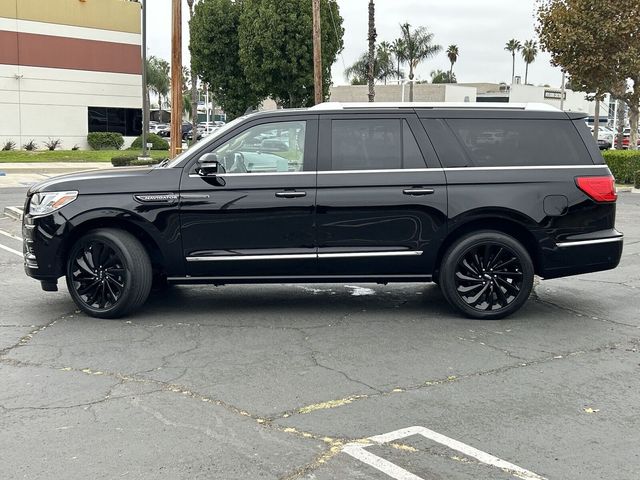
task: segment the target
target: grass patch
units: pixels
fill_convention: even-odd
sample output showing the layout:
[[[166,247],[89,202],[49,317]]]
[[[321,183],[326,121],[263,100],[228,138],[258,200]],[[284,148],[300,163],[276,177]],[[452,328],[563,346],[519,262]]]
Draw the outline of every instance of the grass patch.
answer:
[[[32,152],[24,151],[0,151],[0,163],[32,163],[55,162],[111,162],[112,157],[122,156],[123,154],[135,156],[141,155],[141,151],[125,150],[73,151],[36,151]],[[161,160],[169,157],[169,151],[148,151],[149,154],[152,158]]]

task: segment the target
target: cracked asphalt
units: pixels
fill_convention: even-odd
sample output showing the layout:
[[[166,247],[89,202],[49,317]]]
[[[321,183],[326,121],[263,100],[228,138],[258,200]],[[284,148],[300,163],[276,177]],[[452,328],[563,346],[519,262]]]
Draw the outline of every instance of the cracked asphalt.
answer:
[[[434,285],[287,285],[208,287],[176,287],[152,297],[146,307],[133,317],[118,321],[90,319],[76,310],[62,283],[60,293],[46,293],[23,273],[22,259],[0,249],[0,479],[305,479],[389,479],[384,474],[342,452],[345,443],[411,426],[424,426],[551,479],[638,480],[640,468],[640,195],[620,194],[617,227],[627,235],[621,267],[613,271],[538,283],[530,302],[516,315],[504,321],[477,322],[455,315]],[[373,446],[368,450],[426,480],[507,479],[515,477],[417,435],[392,444]],[[25,190],[0,191],[0,206],[15,205]],[[0,229],[19,236],[19,223],[0,217]],[[0,244],[21,251],[19,241],[3,236]]]

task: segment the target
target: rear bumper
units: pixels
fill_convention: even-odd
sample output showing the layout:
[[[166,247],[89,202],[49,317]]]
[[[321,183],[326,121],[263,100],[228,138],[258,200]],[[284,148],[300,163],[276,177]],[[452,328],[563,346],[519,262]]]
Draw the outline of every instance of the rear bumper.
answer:
[[[543,249],[543,264],[540,274],[544,279],[549,279],[581,274],[614,269],[619,265],[623,249],[623,235],[615,230],[569,237],[561,242],[556,242],[553,248]]]

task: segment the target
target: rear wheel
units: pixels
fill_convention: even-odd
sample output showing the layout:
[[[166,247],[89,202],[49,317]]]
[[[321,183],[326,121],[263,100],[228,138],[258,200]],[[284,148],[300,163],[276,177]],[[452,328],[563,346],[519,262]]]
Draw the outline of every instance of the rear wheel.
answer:
[[[482,231],[464,236],[451,246],[443,258],[439,278],[442,292],[449,303],[468,317],[487,320],[504,318],[521,308],[528,298],[533,287],[534,268],[529,254],[522,244],[512,237],[497,231]]]
[[[102,318],[117,318],[125,315],[142,305],[148,297],[152,282],[152,268],[148,254],[139,241],[130,233],[115,229],[97,229],[80,238],[72,247],[67,263],[67,285],[72,298],[80,309],[91,316]]]

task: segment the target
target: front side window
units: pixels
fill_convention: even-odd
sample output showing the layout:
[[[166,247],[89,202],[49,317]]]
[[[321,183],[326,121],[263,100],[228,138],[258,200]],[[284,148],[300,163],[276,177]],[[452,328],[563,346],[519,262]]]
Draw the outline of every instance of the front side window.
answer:
[[[377,170],[427,168],[422,154],[406,120],[400,119],[362,119],[358,120],[332,120],[332,170],[336,171],[355,170]]]
[[[215,153],[226,173],[298,172],[303,170],[306,127],[306,121],[295,121],[264,124],[251,127],[222,145],[211,153]]]
[[[447,121],[470,160],[472,166],[482,167],[511,166],[577,165],[590,158],[585,146],[572,122],[563,120],[482,119],[451,119]]]

